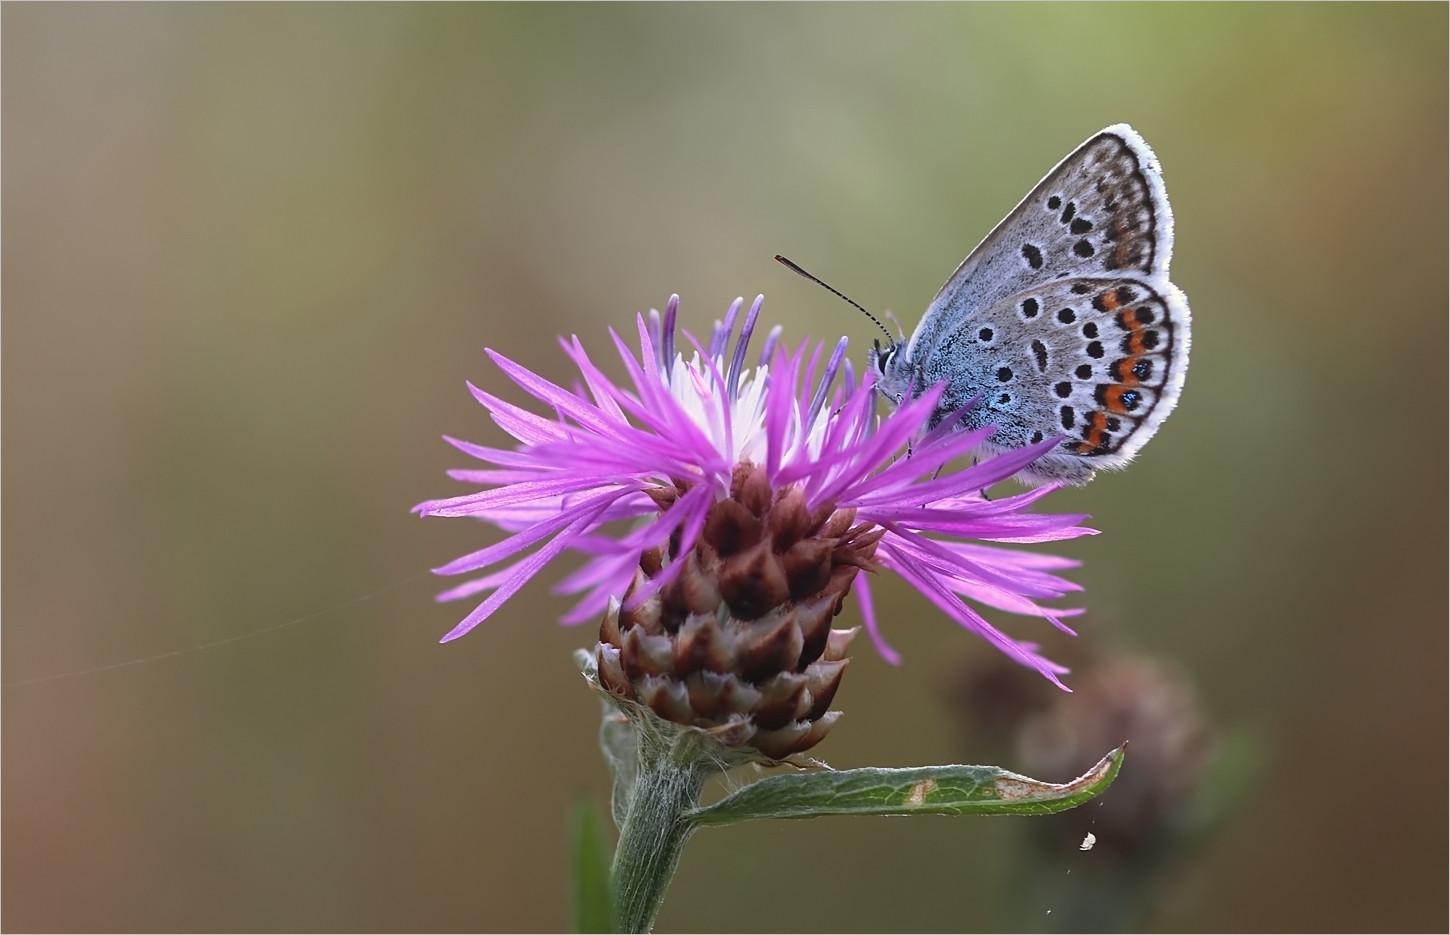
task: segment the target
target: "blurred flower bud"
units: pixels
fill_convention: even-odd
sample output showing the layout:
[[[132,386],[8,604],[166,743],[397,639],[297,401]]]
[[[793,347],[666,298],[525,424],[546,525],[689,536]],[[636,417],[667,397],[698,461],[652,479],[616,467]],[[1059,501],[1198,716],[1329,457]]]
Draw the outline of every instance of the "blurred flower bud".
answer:
[[[1032,823],[1033,831],[1048,838],[1049,847],[1079,846],[1089,832],[1096,836],[1095,850],[1118,856],[1134,856],[1169,834],[1187,810],[1213,756],[1213,736],[1199,710],[1189,680],[1169,666],[1146,657],[1122,654],[1063,653],[1074,665],[1073,694],[1058,693],[999,654],[974,654],[942,685],[965,739],[974,747],[987,747],[995,755],[1010,756],[1024,773],[1056,780],[1071,778],[1095,761],[1095,751],[1129,741],[1128,755],[1113,787],[1091,806]]]
[[[1074,682],[1075,694],[1056,699],[1050,707],[1027,718],[1016,733],[1016,744],[1023,768],[1034,774],[1071,776],[1080,763],[1093,761],[1093,752],[1103,745],[1130,741],[1129,754],[1113,788],[1091,807],[1062,815],[1044,829],[1076,844],[1089,830],[1097,836],[1099,850],[1127,855],[1144,850],[1170,832],[1189,804],[1212,757],[1212,737],[1187,678],[1162,663],[1142,657],[1116,655],[1089,668]]]

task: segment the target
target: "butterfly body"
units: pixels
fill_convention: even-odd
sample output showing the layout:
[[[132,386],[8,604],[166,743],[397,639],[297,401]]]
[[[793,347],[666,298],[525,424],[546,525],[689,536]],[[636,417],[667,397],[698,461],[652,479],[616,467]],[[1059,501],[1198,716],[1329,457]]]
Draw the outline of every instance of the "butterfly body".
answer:
[[[961,421],[962,429],[997,427],[984,447],[990,451],[1011,450],[1059,436],[1064,440],[1017,477],[1027,483],[1087,483],[1097,469],[1125,467],[1176,405],[1187,367],[1191,320],[1186,298],[1167,278],[1173,243],[1173,221],[1157,160],[1141,137],[1127,125],[1115,125],[1095,135],[1067,157],[974,249],[936,296],[910,340],[879,352],[871,361],[880,391],[897,402],[944,383],[935,422],[977,400]]]

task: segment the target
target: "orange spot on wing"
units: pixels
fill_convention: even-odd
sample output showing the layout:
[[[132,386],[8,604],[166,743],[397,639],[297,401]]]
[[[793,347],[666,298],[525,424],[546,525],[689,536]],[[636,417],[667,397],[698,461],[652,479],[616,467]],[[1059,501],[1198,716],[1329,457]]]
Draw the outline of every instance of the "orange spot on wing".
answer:
[[[1107,418],[1103,412],[1094,410],[1091,414],[1089,421],[1089,429],[1085,437],[1085,442],[1092,448],[1096,448],[1102,445],[1106,428]]]
[[[1121,415],[1128,412],[1122,402],[1123,393],[1129,388],[1124,385],[1116,384],[1108,387],[1104,395],[1104,404],[1110,412]],[[1101,413],[1094,412],[1094,417],[1101,416]]]
[[[1118,302],[1115,289],[1110,289],[1100,294],[1099,299],[1104,309],[1110,312],[1115,310],[1120,307],[1120,303]]]

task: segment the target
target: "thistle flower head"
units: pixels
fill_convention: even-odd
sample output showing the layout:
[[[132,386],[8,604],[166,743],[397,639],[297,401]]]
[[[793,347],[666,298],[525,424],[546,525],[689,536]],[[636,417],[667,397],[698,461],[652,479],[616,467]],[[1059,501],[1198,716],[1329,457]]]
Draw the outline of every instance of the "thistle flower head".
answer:
[[[482,574],[439,595],[440,601],[487,595],[443,640],[456,639],[482,622],[565,549],[585,554],[586,561],[555,588],[580,597],[563,622],[603,620],[598,651],[600,679],[613,693],[645,704],[666,720],[714,729],[730,728],[771,757],[802,750],[822,737],[834,717],[825,711],[840,677],[851,632],[829,629],[854,583],[867,631],[884,658],[899,660],[880,632],[864,571],[898,573],[953,619],[1054,682],[1064,670],[987,622],[970,602],[1060,622],[1075,611],[1040,606],[1078,587],[1052,573],[1075,562],[1000,546],[1069,538],[1089,533],[1078,516],[1027,512],[1053,485],[994,501],[981,494],[1053,448],[1055,438],[953,471],[993,430],[957,431],[960,413],[929,429],[941,388],[932,389],[880,419],[869,373],[856,378],[842,339],[827,356],[823,344],[786,349],[773,328],[753,366],[746,361],[764,297],[757,297],[735,333],[743,301],[736,300],[705,345],[677,327],[678,297],[672,297],[663,316],[637,317],[638,355],[611,329],[629,384],[616,384],[593,363],[576,336],[560,343],[581,374],[579,384],[565,390],[490,349],[488,355],[512,380],[555,413],[544,417],[469,385],[474,396],[518,443],[511,451],[448,440],[490,468],[450,471],[450,476],[488,489],[416,507],[422,515],[479,517],[509,533],[507,539],[436,569],[441,575]]]

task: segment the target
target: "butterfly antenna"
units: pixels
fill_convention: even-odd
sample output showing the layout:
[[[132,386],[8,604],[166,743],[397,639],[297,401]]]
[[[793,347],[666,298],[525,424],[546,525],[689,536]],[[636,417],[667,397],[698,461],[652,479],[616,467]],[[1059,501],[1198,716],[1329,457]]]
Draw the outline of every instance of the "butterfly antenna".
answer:
[[[867,316],[887,337],[889,346],[895,346],[897,342],[881,322],[863,306],[817,277],[811,274],[787,258],[781,255],[777,255],[773,258],[800,276],[816,283],[850,304]]]

